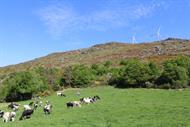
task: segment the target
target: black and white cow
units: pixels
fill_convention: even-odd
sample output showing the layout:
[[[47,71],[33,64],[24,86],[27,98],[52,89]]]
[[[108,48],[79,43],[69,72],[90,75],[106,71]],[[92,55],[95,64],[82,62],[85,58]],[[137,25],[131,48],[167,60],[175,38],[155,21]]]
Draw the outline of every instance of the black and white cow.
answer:
[[[57,94],[57,96],[62,96],[66,97],[66,95],[62,92],[58,91]]]
[[[5,122],[14,121],[16,116],[16,112],[4,112],[3,115],[3,121]]]
[[[34,106],[35,111],[38,107],[38,104],[36,102],[34,105]]]
[[[81,98],[80,101],[82,103],[89,104],[94,102],[93,98],[88,97],[86,98]]]
[[[30,105],[23,105],[25,111],[26,110],[31,110],[32,109]]]
[[[81,102],[79,101],[72,101],[74,102],[70,102],[66,103],[67,108],[74,107],[81,107]]]
[[[24,110],[19,120],[28,119],[30,118],[34,111],[33,109],[27,109],[29,110]]]
[[[93,98],[89,97],[85,98],[81,98],[80,101],[81,103],[85,103],[88,104],[96,102],[98,100],[100,100],[100,97],[96,95],[97,96],[91,97]]]
[[[17,104],[13,102],[11,102],[8,106],[9,109],[10,107],[13,111],[17,111],[19,108],[20,104]]]
[[[47,102],[46,100],[46,105],[44,107],[44,113],[46,114],[50,114],[52,111],[52,107],[53,107],[48,100]]]

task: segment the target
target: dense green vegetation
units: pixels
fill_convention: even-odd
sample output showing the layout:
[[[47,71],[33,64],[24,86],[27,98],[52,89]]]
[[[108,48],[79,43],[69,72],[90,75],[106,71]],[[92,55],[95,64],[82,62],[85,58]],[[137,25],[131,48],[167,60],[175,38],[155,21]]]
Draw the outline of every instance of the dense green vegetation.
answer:
[[[1,99],[4,99],[5,96],[6,101],[10,101],[21,100],[29,99],[31,98],[33,93],[41,92],[47,89],[47,87],[42,81],[39,77],[39,75],[35,73],[29,72],[17,72],[19,73],[14,73],[10,75],[8,79],[4,81],[2,86],[0,90]]]
[[[63,86],[69,87],[67,86],[72,87],[76,87],[80,88],[81,87],[85,87],[90,86],[90,84],[92,83],[92,79],[93,80],[95,75],[93,74],[91,69],[90,68],[83,65],[74,65],[76,66],[71,66],[65,69],[64,74],[61,80],[62,81],[60,85],[63,84],[65,85]]]
[[[77,90],[73,90],[73,89],[65,91],[66,97],[58,97],[55,95],[44,98],[43,101],[49,100],[53,105],[53,111],[51,115],[45,116],[43,112],[42,108],[37,109],[32,116],[31,119],[20,121],[18,120],[20,116],[23,109],[21,108],[17,113],[15,122],[9,123],[3,123],[2,118],[0,121],[1,127],[43,127],[41,126],[48,127],[190,127],[190,112],[189,114],[190,107],[190,103],[189,99],[190,93],[188,90],[178,91],[180,90],[173,90],[139,89],[117,89],[109,87],[97,87],[95,88],[90,88],[80,89],[81,93],[81,97],[84,97],[98,95],[102,98],[96,103],[88,105],[82,105],[82,108],[67,109],[65,104],[66,102],[80,99],[76,95]],[[5,103],[0,105],[0,109],[8,110]],[[31,101],[23,101],[19,104],[27,104]]]
[[[111,61],[107,61],[101,64],[92,64],[91,66],[79,65],[75,65],[69,66],[63,69],[57,68],[47,68],[41,67],[35,68],[29,71],[19,72],[8,75],[2,83],[0,90],[0,99],[9,101],[16,100],[23,100],[26,95],[30,97],[35,94],[38,94],[43,96],[50,95],[52,91],[59,90],[68,87],[72,87],[76,88],[87,87],[97,85],[109,85],[120,88],[157,88],[172,89],[185,88],[189,87],[190,73],[190,58],[185,56],[180,56],[175,59],[165,61],[162,65],[158,66],[157,64],[150,62],[144,61],[137,59],[128,59],[120,61],[119,65],[114,65]]]

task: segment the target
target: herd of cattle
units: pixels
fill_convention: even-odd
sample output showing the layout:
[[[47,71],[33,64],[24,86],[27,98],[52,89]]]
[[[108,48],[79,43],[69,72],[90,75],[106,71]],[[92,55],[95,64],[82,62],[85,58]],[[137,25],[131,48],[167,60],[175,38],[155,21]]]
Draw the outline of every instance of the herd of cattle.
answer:
[[[28,104],[22,105],[23,109],[24,109],[19,119],[20,120],[29,119],[34,112],[34,111],[38,109],[38,107],[43,107],[43,111],[45,115],[50,114],[51,114],[53,106],[52,105],[49,101],[46,101],[44,106],[43,103],[40,97],[36,97],[34,101],[33,101]],[[3,118],[4,123],[5,122],[14,121],[16,116],[16,112],[20,109],[21,105],[14,102],[13,102],[8,105],[8,108],[12,110],[13,111],[7,112],[0,110],[0,118]],[[83,105],[81,104],[87,104],[94,103],[98,100],[100,100],[100,97],[96,95],[97,96],[92,97],[82,98],[78,101],[71,101],[66,103],[67,108],[80,107]],[[61,92],[57,92],[57,96],[62,96],[66,97],[66,95],[65,94]]]

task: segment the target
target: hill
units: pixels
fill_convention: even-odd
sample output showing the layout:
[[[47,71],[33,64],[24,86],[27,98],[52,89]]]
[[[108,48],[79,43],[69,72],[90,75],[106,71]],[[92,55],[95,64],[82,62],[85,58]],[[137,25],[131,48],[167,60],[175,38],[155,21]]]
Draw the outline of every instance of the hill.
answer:
[[[164,40],[148,43],[133,44],[116,42],[111,42],[103,44],[98,44],[93,46],[89,48],[80,49],[66,52],[61,52],[49,54],[49,55],[26,62],[14,65],[3,67],[0,68],[0,75],[6,74],[23,70],[28,70],[38,66],[41,66],[49,68],[54,67],[64,68],[70,65],[77,64],[81,64],[90,65],[94,63],[101,63],[110,60],[115,62],[116,63],[121,60],[123,59],[132,58],[138,58],[144,60],[148,60],[153,61],[157,63],[159,63],[167,59],[169,59],[181,54],[190,56],[190,40],[174,38],[169,38]]]

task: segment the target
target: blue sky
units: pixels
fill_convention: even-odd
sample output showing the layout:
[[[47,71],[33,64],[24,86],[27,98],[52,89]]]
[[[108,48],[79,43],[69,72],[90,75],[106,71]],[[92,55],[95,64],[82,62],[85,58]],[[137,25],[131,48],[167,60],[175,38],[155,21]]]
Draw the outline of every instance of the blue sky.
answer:
[[[136,37],[137,42],[142,42],[153,41],[157,39],[156,34],[159,27],[160,27],[160,38],[162,39],[170,37],[190,38],[190,0],[0,0],[0,66],[4,66],[18,63],[30,60],[42,56],[55,52],[59,52],[88,47],[98,43],[103,43],[111,41],[131,42],[132,35]]]

